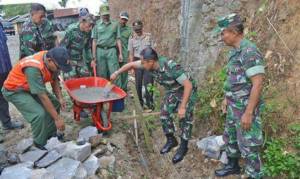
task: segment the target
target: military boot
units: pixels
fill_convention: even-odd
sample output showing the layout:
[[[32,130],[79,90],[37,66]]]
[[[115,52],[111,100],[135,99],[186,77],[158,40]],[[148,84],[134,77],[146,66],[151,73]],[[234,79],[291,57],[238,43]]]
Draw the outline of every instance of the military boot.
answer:
[[[181,138],[181,142],[180,146],[177,150],[177,151],[172,160],[173,164],[175,164],[181,161],[182,159],[183,161],[183,159],[186,154],[188,150],[188,140],[185,140]]]
[[[176,139],[173,134],[167,134],[166,137],[167,137],[167,141],[163,148],[161,149],[160,154],[164,154],[169,152],[170,150],[178,145],[178,143]]]
[[[228,158],[228,162],[222,169],[216,170],[215,171],[215,176],[222,177],[223,177],[234,174],[240,174],[240,169],[241,169],[239,165],[239,158]]]

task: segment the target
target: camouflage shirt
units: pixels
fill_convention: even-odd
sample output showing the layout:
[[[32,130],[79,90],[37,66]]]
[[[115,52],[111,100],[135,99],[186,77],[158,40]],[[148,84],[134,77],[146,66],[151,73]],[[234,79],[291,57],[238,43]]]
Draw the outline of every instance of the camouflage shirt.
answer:
[[[55,46],[55,42],[54,29],[52,24],[49,20],[45,19],[43,21],[40,25],[37,25],[33,23],[31,19],[30,19],[24,23],[22,27],[22,30],[20,34],[20,56],[21,58],[32,55],[37,52],[44,50],[48,50],[54,47]]]
[[[240,44],[240,48],[234,49],[230,51],[229,55],[229,59],[228,63],[226,67],[227,69],[227,78],[224,84],[224,88],[226,96],[235,99],[248,98],[250,94],[252,88],[252,84],[250,78],[258,74],[263,74],[265,73],[263,57],[256,47],[257,46],[248,40],[243,39]]]
[[[154,78],[154,80],[165,88],[167,93],[171,93],[181,91],[183,91],[184,87],[183,86],[183,82],[187,79],[191,81],[195,90],[196,84],[194,80],[189,76],[181,66],[174,61],[173,60],[169,60],[165,57],[160,57],[158,63],[159,61],[159,66],[160,66],[158,70],[151,71],[151,73]]]
[[[91,33],[84,32],[80,30],[79,23],[78,21],[77,23],[70,24],[66,30],[66,33],[63,39],[60,43],[60,45],[65,47],[68,49],[71,59],[72,60],[77,61],[81,61],[83,58],[83,51],[91,48],[91,42],[90,44],[91,37]]]

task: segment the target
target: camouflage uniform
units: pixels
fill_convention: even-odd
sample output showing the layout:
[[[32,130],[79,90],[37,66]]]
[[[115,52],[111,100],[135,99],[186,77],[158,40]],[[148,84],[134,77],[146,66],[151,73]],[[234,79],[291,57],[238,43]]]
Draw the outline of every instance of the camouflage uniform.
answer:
[[[55,42],[54,29],[52,24],[49,20],[45,19],[43,21],[40,25],[37,25],[33,23],[31,19],[30,19],[24,23],[22,27],[22,30],[20,34],[20,60],[24,57],[32,55],[36,53],[37,52],[44,50],[49,50],[55,46]]]
[[[265,73],[264,69],[263,58],[255,45],[246,39],[241,40],[240,49],[234,49],[230,52],[229,61],[227,65],[227,79],[224,86],[227,102],[227,114],[224,134],[223,137],[226,143],[226,151],[228,156],[232,158],[239,158],[241,153],[246,160],[246,173],[253,178],[259,178],[262,176],[261,167],[261,161],[259,155],[259,148],[263,142],[261,119],[259,115],[263,104],[261,99],[254,113],[251,129],[248,131],[243,130],[241,126],[241,118],[247,106],[252,86],[250,78],[258,74],[263,74]]]
[[[72,71],[66,74],[65,72],[64,76],[65,78],[78,77],[89,76],[90,74],[90,69],[89,69],[87,64],[91,58],[87,59],[83,59],[83,57],[84,51],[87,56],[92,56],[87,53],[91,53],[90,48],[91,50],[91,42],[90,44],[91,37],[91,33],[83,32],[81,31],[79,25],[81,24],[78,22],[68,26],[66,33],[63,40],[61,42],[61,46],[62,46],[66,47],[69,52],[71,59],[71,64],[73,68]]]
[[[154,79],[156,81],[166,89],[166,93],[162,101],[160,119],[162,124],[163,130],[165,134],[170,134],[175,132],[175,127],[173,122],[174,114],[177,111],[182,99],[183,95],[184,88],[182,84],[184,80],[188,79],[192,82],[193,86],[193,90],[190,97],[188,102],[186,111],[186,115],[184,119],[180,119],[179,124],[181,131],[181,138],[186,140],[190,139],[192,131],[193,121],[193,111],[197,96],[197,90],[195,81],[191,79],[188,75],[183,69],[182,67],[172,60],[168,61],[168,59],[164,57],[160,57],[159,60],[160,69],[156,71],[150,72]]]

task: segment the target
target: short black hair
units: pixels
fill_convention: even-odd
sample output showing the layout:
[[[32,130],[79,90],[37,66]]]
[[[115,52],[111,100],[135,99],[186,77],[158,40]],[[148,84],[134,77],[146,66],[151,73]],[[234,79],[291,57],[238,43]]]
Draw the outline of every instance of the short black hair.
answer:
[[[158,59],[158,55],[156,51],[152,48],[151,47],[147,47],[144,49],[143,50],[140,55],[143,57],[143,60],[149,60],[154,59],[156,62]]]
[[[235,17],[238,18],[237,23],[234,23],[234,22],[230,25],[229,29],[233,30],[240,34],[243,34],[244,32],[244,23],[246,22],[246,18],[243,18],[239,16]]]
[[[43,11],[46,12],[46,10],[45,6],[39,3],[33,3],[31,6],[31,11],[30,9],[31,14],[33,12],[39,11]]]

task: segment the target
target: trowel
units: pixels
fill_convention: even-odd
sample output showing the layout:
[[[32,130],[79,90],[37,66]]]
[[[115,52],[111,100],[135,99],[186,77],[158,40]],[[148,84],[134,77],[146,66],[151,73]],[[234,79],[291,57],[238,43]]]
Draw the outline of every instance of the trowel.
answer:
[[[108,98],[109,96],[109,94],[112,90],[115,85],[113,84],[109,81],[106,85],[103,90],[103,94],[105,98]]]

